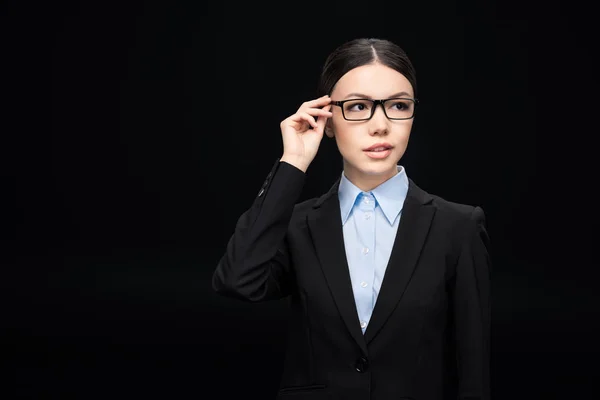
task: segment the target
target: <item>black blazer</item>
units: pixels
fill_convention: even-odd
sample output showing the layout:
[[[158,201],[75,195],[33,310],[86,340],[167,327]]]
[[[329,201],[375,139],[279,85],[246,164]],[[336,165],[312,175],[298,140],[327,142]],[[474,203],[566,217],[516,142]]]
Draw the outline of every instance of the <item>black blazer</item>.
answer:
[[[364,335],[361,330],[354,300],[344,247],[340,208],[337,192],[339,179],[324,196],[297,203],[306,177],[302,171],[289,164],[277,160],[252,205],[240,218],[213,275],[213,288],[220,294],[250,302],[257,302],[288,297],[290,302],[289,331],[278,399],[413,400],[490,399],[490,279],[491,265],[483,210],[479,207],[453,203],[427,193],[410,180],[393,249],[371,319]]]

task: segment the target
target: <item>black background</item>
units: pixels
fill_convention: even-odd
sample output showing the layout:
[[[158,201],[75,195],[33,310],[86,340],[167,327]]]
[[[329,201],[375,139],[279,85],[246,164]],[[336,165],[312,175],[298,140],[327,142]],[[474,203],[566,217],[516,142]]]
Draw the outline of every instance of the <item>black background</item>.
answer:
[[[28,399],[268,398],[276,393],[284,339],[285,302],[248,305],[217,297],[210,289],[210,278],[238,216],[249,206],[282,148],[278,123],[315,94],[319,70],[328,52],[345,40],[359,36],[388,37],[404,47],[416,66],[421,105],[403,163],[409,176],[428,191],[458,202],[481,205],[486,210],[494,254],[492,372],[494,399],[581,399],[599,396],[597,258],[593,258],[597,201],[594,195],[593,148],[585,142],[596,134],[594,13],[566,0],[534,4],[512,0],[489,2],[280,2],[271,4],[215,2],[4,2],[2,6],[3,124],[3,196],[6,201],[2,237],[5,351],[7,398]],[[303,199],[325,191],[342,170],[335,144],[326,139],[308,173]]]

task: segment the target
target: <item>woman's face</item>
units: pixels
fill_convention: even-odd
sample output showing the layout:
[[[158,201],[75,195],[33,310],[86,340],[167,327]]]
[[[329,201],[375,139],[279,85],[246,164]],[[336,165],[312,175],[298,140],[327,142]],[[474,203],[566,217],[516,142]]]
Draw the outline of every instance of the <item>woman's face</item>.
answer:
[[[381,106],[377,106],[372,119],[364,121],[349,121],[344,119],[341,107],[333,106],[331,110],[334,115],[328,120],[326,134],[330,137],[334,137],[343,159],[345,176],[355,185],[365,191],[371,190],[396,174],[398,162],[405,153],[414,119],[398,120],[391,120],[386,117]],[[358,98],[385,99],[394,97],[415,98],[412,86],[405,76],[395,70],[380,64],[371,64],[358,67],[348,72],[337,82],[330,96],[333,101],[338,101]],[[385,147],[384,151],[368,151],[372,146]],[[358,104],[353,110],[362,110],[365,106]],[[391,107],[401,108],[401,106],[389,105]]]

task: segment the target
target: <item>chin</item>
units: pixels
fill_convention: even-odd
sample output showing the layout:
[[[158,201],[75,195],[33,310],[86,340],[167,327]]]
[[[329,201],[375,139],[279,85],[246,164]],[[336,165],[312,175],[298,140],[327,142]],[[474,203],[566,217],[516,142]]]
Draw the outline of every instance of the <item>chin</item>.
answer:
[[[387,160],[383,160],[373,161],[365,163],[360,163],[357,168],[362,173],[366,175],[379,176],[388,175],[392,171],[396,172],[397,168],[397,163],[393,160],[389,159]]]
[[[389,157],[385,159],[372,159],[362,153],[356,157],[351,158],[349,162],[344,162],[345,168],[349,166],[349,170],[353,170],[357,173],[364,176],[370,176],[375,177],[379,176],[384,177],[395,174],[397,170],[397,166],[399,161],[395,155],[393,154]]]
[[[392,167],[387,167],[389,166],[384,167],[382,166],[377,168],[373,167],[369,167],[363,168],[360,169],[362,173],[366,175],[377,176],[381,176],[388,175],[393,169],[393,171],[397,170],[395,165]]]

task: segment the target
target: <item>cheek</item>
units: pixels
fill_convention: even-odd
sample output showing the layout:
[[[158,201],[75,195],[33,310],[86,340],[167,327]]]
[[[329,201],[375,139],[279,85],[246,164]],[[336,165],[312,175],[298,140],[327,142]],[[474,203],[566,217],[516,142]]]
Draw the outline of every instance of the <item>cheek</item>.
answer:
[[[337,138],[341,140],[347,141],[360,136],[356,136],[362,132],[365,128],[359,124],[354,124],[344,119],[340,112],[335,114],[330,120],[331,126]]]
[[[401,125],[397,126],[394,131],[396,137],[400,138],[401,143],[407,143],[412,129],[412,119],[411,121]]]
[[[338,147],[348,149],[359,146],[358,140],[356,139],[360,138],[360,127],[355,127],[349,126],[343,122],[339,123],[335,123],[332,125],[335,133],[335,137]]]

